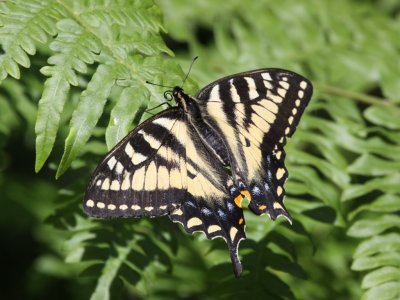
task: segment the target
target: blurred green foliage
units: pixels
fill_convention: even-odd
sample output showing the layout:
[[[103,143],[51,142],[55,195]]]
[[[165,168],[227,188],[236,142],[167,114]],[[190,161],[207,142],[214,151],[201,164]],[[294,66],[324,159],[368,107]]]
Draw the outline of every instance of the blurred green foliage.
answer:
[[[396,1],[315,0],[305,1],[193,1],[171,0],[149,1],[12,0],[0,3],[0,172],[0,220],[2,272],[2,299],[40,299],[53,296],[62,299],[225,299],[398,299],[400,295],[400,38],[400,4]],[[167,85],[180,84],[190,61],[197,54],[200,58],[196,63],[185,86],[186,91],[194,94],[198,88],[222,76],[261,67],[278,67],[300,72],[314,83],[315,93],[296,133],[287,146],[287,165],[291,175],[285,187],[288,193],[286,204],[294,219],[293,227],[281,220],[274,222],[245,211],[248,239],[240,244],[244,272],[240,280],[233,277],[226,246],[222,240],[207,241],[199,234],[189,236],[165,218],[99,221],[86,218],[81,209],[82,196],[90,174],[105,153],[141,120],[150,116],[145,110],[162,102],[163,89],[145,84],[146,80]]]

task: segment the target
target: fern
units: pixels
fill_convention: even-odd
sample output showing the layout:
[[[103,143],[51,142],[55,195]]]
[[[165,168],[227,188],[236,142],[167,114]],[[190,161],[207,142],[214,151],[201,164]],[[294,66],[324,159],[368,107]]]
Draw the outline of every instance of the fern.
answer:
[[[1,41],[4,52],[0,59],[0,69],[1,79],[5,79],[8,74],[18,79],[20,75],[18,64],[27,68],[31,66],[28,55],[48,56],[48,65],[41,68],[41,73],[48,77],[44,84],[44,89],[40,100],[35,128],[36,136],[36,172],[41,169],[53,149],[66,106],[73,109],[70,118],[69,132],[66,138],[64,152],[57,173],[59,177],[83,150],[102,114],[108,100],[113,98],[114,90],[120,93],[122,100],[111,111],[110,123],[106,131],[107,141],[111,147],[131,129],[131,123],[134,113],[140,107],[136,117],[138,122],[149,102],[147,100],[151,94],[153,99],[160,99],[160,94],[151,86],[145,84],[145,80],[158,80],[162,84],[163,71],[167,65],[171,72],[175,72],[176,78],[171,76],[172,81],[183,74],[176,64],[167,62],[159,63],[161,53],[173,54],[165,45],[160,35],[161,26],[161,14],[152,1],[89,1],[85,3],[78,1],[64,1],[60,2],[48,1],[10,1],[1,3]],[[79,261],[88,247],[81,244],[87,240],[95,237],[84,222],[78,221],[75,226],[66,222],[69,226],[63,229],[75,232],[66,244],[66,258],[70,263]],[[115,262],[124,263],[123,257],[113,259],[112,254],[108,260],[105,256],[104,276],[100,277],[98,286],[92,298],[105,297],[108,289],[120,271]],[[127,254],[132,252],[131,246],[115,246],[110,245],[110,253],[114,249]],[[67,103],[76,93],[72,88],[82,90],[77,105]],[[7,102],[3,102],[4,111],[12,111]],[[6,80],[3,88],[7,89],[13,85]],[[2,130],[8,134],[10,124]],[[68,215],[65,207],[61,209],[64,215]],[[17,108],[20,101],[24,99],[16,98]]]
[[[359,201],[367,195],[371,195],[371,201],[361,205],[349,215],[353,222],[348,231],[348,236],[365,239],[359,244],[354,253],[353,270],[367,272],[362,281],[362,288],[366,290],[362,299],[373,299],[378,297],[382,299],[397,299],[400,295],[399,267],[400,257],[398,253],[400,246],[400,236],[398,232],[400,217],[398,213],[400,209],[399,200],[400,189],[399,185],[400,177],[397,151],[392,153],[389,149],[394,146],[389,144],[385,153],[380,153],[385,159],[372,155],[363,155],[349,167],[350,173],[361,174],[368,177],[363,184],[355,186],[347,195],[346,201]],[[396,113],[397,108],[388,109],[372,108],[365,111],[365,117],[373,124],[381,124],[393,129],[399,129],[395,122],[387,122],[387,117]],[[378,139],[374,142],[383,146],[386,142],[382,139]],[[372,192],[377,190],[382,193],[372,196]],[[382,138],[386,137],[383,133]]]
[[[0,59],[0,136],[0,170],[7,168],[10,154],[6,146],[16,133],[23,131],[29,144],[36,133],[36,172],[50,159],[49,169],[57,169],[56,176],[60,176],[72,165],[65,179],[73,184],[60,191],[56,204],[36,204],[56,198],[54,186],[44,188],[39,179],[31,180],[28,191],[20,178],[14,181],[0,172],[1,198],[20,203],[38,219],[35,231],[50,249],[36,260],[36,271],[55,277],[65,277],[77,284],[77,277],[92,288],[81,292],[81,298],[104,299],[134,297],[145,299],[215,298],[322,299],[397,299],[399,295],[399,229],[400,87],[398,76],[399,29],[393,17],[399,6],[389,1],[378,3],[340,0],[335,2],[314,0],[303,4],[290,1],[223,1],[207,1],[184,3],[180,1],[159,1],[160,8],[151,1],[78,1],[28,1],[0,2],[0,42],[3,50]],[[260,67],[279,67],[294,70],[310,78],[315,86],[315,93],[297,132],[287,145],[287,161],[290,177],[285,187],[289,194],[285,203],[295,219],[293,227],[281,221],[272,222],[245,211],[248,239],[241,244],[241,255],[245,270],[240,281],[233,280],[225,243],[220,240],[208,241],[198,235],[188,236],[165,219],[94,221],[83,215],[79,206],[89,173],[107,149],[114,145],[145,116],[146,109],[162,102],[162,92],[153,86],[145,84],[146,80],[167,85],[178,85],[184,76],[177,62],[184,62],[197,55],[201,58],[189,76],[203,85],[224,75]],[[163,56],[173,54],[163,41],[161,31],[169,30],[172,46],[184,41],[189,47],[177,49],[178,57],[172,61]],[[192,95],[196,90],[196,84],[189,81],[184,87]],[[42,217],[49,212],[48,225],[42,225]],[[57,168],[52,162],[60,157],[61,161]],[[25,199],[28,194],[35,200]]]
[[[47,43],[49,35],[56,35],[54,28],[56,18],[60,17],[58,10],[58,5],[51,2],[39,1],[31,1],[22,5],[17,1],[0,2],[1,21],[2,25],[0,33],[4,53],[0,58],[0,79],[3,80],[8,74],[17,79],[21,78],[18,64],[26,68],[30,67],[30,60],[28,56],[36,53],[36,43]]]
[[[145,80],[154,78],[154,73],[138,72],[144,60],[140,55],[155,56],[165,53],[172,54],[164,44],[158,32],[162,30],[160,13],[151,1],[118,1],[111,3],[107,1],[82,3],[78,1],[55,2],[51,1],[33,1],[27,4],[18,1],[2,2],[2,45],[5,52],[0,59],[1,78],[5,78],[7,73],[16,78],[20,77],[18,64],[27,67],[31,66],[28,55],[36,54],[36,43],[49,44],[52,55],[48,60],[49,66],[42,67],[41,72],[48,77],[39,105],[39,110],[35,130],[37,136],[36,143],[36,171],[40,170],[52,151],[58,130],[60,120],[71,85],[78,86],[81,74],[89,75],[87,86],[83,84],[86,89],[82,94],[81,104],[77,108],[71,120],[71,129],[66,141],[64,154],[57,173],[58,177],[66,170],[88,140],[102,112],[107,99],[117,80],[126,80],[147,92]],[[97,72],[88,71],[88,65],[98,64]],[[86,110],[94,103],[97,103],[98,111]],[[143,97],[135,100],[142,103],[150,93],[144,92]],[[103,92],[99,92],[99,88],[103,88]],[[126,125],[124,129],[126,135],[127,130]]]
[[[287,200],[296,213],[295,217],[310,229],[316,227],[305,216],[328,224],[332,222],[340,228],[341,242],[330,243],[338,252],[342,243],[347,252],[354,251],[352,271],[370,271],[359,286],[365,290],[364,298],[398,299],[398,259],[396,253],[399,207],[395,204],[399,199],[399,164],[398,121],[400,114],[398,104],[400,92],[396,73],[392,61],[396,60],[395,50],[399,47],[398,39],[393,40],[398,31],[393,23],[383,17],[381,8],[374,8],[368,4],[359,5],[350,1],[328,2],[313,1],[306,6],[288,1],[279,2],[266,1],[248,4],[245,11],[238,2],[199,5],[193,4],[191,10],[182,10],[179,18],[173,18],[179,8],[177,2],[172,10],[165,2],[161,3],[166,12],[166,24],[172,28],[177,38],[190,40],[192,49],[198,54],[210,50],[192,38],[192,28],[198,24],[209,28],[214,34],[216,50],[205,65],[203,73],[234,73],[243,65],[258,67],[266,65],[285,67],[296,70],[303,74],[309,73],[316,86],[316,94],[300,125],[301,128],[289,143],[287,159],[298,166],[288,166],[291,175],[286,188],[292,195]],[[347,293],[341,297],[338,290],[328,291],[324,276],[318,276],[317,268],[315,264],[308,273],[311,277],[307,283],[290,280],[292,288],[299,298],[315,298],[316,285],[326,286],[316,298],[354,298]],[[335,264],[345,264],[352,258],[343,254],[342,261],[335,261],[325,255],[325,262],[318,262],[320,268],[335,269]],[[382,242],[389,247],[380,246],[374,251],[364,253],[360,250],[377,241]],[[344,235],[346,228],[349,236],[368,238],[357,246]],[[344,283],[342,289],[352,289],[353,296],[361,293],[354,289],[354,279]],[[382,99],[364,93],[379,86]],[[314,240],[317,248],[323,249],[326,241]],[[364,13],[375,11],[372,18],[365,22]],[[352,10],[352,18],[345,19],[337,17],[345,15]],[[344,277],[344,270],[329,276]],[[224,11],[224,17],[216,24],[220,11]],[[378,22],[382,26],[380,31],[375,29]],[[345,275],[351,277],[351,270],[347,269]],[[233,59],[240,63],[234,64],[228,63]],[[367,104],[358,106],[355,101]]]

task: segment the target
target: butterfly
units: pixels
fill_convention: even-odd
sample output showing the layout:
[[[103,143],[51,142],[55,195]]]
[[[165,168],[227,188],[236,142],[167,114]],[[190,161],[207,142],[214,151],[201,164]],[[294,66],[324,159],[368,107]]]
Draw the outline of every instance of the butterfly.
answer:
[[[99,165],[92,176],[84,197],[84,211],[90,216],[99,218],[157,216],[168,215],[172,221],[182,224],[188,233],[199,231],[204,233],[209,240],[221,236],[228,245],[234,273],[238,277],[242,271],[238,250],[239,243],[246,237],[242,201],[245,197],[249,201],[248,208],[257,215],[267,214],[274,220],[281,215],[291,222],[291,218],[283,203],[285,191],[283,186],[289,174],[284,163],[286,138],[292,135],[311,97],[313,88],[309,80],[293,72],[280,69],[264,68],[227,76],[204,87],[194,97],[187,94],[179,86],[170,91],[177,104],[157,114],[140,124],[113,148]]]

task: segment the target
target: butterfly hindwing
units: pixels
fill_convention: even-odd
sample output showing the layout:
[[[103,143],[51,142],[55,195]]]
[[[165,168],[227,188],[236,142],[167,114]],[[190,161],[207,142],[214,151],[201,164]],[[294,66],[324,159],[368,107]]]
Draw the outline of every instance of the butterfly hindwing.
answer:
[[[235,273],[238,277],[241,271],[241,265],[238,256],[238,246],[241,240],[245,238],[245,233],[244,228],[245,224],[242,209],[235,205],[233,200],[235,196],[239,195],[238,191],[231,193],[228,189],[233,183],[230,177],[223,168],[221,163],[205,146],[193,126],[188,125],[188,136],[186,144],[187,193],[184,201],[181,207],[177,209],[170,214],[170,219],[175,222],[181,223],[187,232],[191,233],[197,231],[203,232],[209,240],[218,237],[222,237],[226,242],[230,251],[231,258],[234,268]]]
[[[244,195],[251,200],[249,207],[257,214],[267,213],[274,219],[280,215],[285,215],[290,221],[290,217],[283,205],[283,200],[285,193],[283,186],[288,174],[284,164],[285,153],[283,147],[286,142],[286,138],[291,136],[294,132],[302,114],[311,97],[312,91],[312,85],[307,79],[293,72],[277,69],[262,69],[228,76],[210,84],[204,88],[196,95],[205,120],[210,126],[216,129],[224,140],[231,155],[231,166],[236,182],[240,186]]]
[[[176,108],[171,108],[142,123],[114,147],[95,171],[90,182],[85,195],[84,209],[88,215],[99,217],[105,217],[154,216],[165,215],[181,205],[181,201],[185,198],[186,188],[185,147],[186,132],[183,112]]]

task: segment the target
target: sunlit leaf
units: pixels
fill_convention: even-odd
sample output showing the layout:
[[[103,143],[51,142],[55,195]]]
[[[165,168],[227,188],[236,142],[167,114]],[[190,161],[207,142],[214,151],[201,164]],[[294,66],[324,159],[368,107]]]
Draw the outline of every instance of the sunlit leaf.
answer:
[[[378,125],[380,125],[390,129],[400,129],[400,108],[396,107],[392,107],[391,109],[388,109],[384,107],[370,107],[369,109],[364,112],[366,118],[370,121]]]
[[[389,267],[384,267],[371,272],[363,278],[362,287],[366,289],[367,288],[369,288],[377,286],[386,282],[391,282],[400,284],[400,269],[397,267],[393,267],[387,266]]]
[[[354,253],[355,258],[372,255],[376,253],[383,252],[400,252],[400,235],[395,233],[391,233],[386,235],[381,235],[375,236],[371,238],[360,243],[355,252]]]
[[[365,218],[355,222],[348,230],[347,234],[353,237],[367,237],[375,235],[380,233],[390,228],[395,227],[400,227],[400,216],[392,215],[388,215],[376,216],[368,218]]]
[[[387,252],[389,253],[384,253],[378,254],[372,257],[372,256],[358,258],[354,260],[351,267],[353,270],[362,271],[369,270],[384,266],[398,266],[400,263],[400,254],[395,252]]]
[[[372,300],[376,299],[389,300],[393,299],[394,300],[399,298],[400,296],[400,288],[399,281],[388,281],[378,286],[372,288],[365,293],[361,299],[364,300]]]

